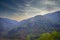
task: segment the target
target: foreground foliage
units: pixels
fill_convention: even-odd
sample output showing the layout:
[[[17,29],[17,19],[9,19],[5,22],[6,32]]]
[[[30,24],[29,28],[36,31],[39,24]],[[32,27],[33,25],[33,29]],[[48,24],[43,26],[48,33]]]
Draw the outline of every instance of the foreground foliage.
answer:
[[[38,37],[33,36],[29,35],[31,36],[28,35],[26,38],[26,40],[60,40],[60,33],[55,31],[54,32],[48,33],[44,33],[38,36]]]
[[[29,34],[24,37],[24,39],[22,38],[23,39],[19,38],[0,38],[0,40],[60,40],[60,33],[55,31],[49,33],[47,33],[49,32],[45,33],[39,35]]]

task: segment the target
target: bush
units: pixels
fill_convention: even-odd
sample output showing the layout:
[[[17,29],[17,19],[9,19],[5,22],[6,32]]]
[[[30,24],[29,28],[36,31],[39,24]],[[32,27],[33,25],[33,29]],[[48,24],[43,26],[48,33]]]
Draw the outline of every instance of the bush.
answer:
[[[56,40],[60,40],[60,33],[55,31],[50,33],[45,33],[41,34],[38,38],[33,38],[35,37],[30,35],[26,37],[26,40]],[[32,38],[33,39],[31,39],[31,38]]]

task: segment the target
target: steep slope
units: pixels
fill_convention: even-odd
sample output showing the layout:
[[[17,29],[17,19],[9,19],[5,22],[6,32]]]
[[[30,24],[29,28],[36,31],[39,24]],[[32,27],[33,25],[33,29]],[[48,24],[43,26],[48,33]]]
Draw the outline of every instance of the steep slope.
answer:
[[[42,15],[44,16],[38,15],[36,16],[22,21],[20,22],[18,22],[18,27],[13,29],[10,31],[8,33],[7,37],[12,38],[20,38],[22,39],[20,40],[25,39],[26,35],[33,35],[38,36],[38,35],[46,32],[59,31],[60,33],[60,11],[55,12],[50,14]]]
[[[51,13],[44,16],[53,23],[54,23],[54,26],[56,30],[60,31],[60,11],[56,11],[58,12]]]
[[[18,38],[23,36],[23,37],[29,34],[36,35],[42,34],[42,33],[55,31],[60,31],[60,14],[59,16],[60,12],[60,11],[55,12],[50,14],[42,15],[44,16],[38,15],[36,16],[22,21],[18,23],[18,28],[14,29],[8,32],[10,33],[7,34],[11,35],[8,37],[13,37],[14,36],[14,37]],[[14,35],[13,35],[13,34],[14,34]]]
[[[0,35],[3,34],[1,35],[6,35],[6,33],[16,27],[18,22],[14,20],[12,20],[5,18],[0,18]]]

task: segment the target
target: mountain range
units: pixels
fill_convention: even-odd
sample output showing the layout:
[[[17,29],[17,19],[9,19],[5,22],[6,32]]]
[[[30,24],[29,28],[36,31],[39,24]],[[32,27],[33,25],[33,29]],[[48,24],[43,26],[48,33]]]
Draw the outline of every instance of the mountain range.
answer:
[[[20,21],[21,22],[17,22],[17,21],[5,18],[0,18],[0,38],[2,35],[2,37],[15,38],[13,37],[17,38],[20,38],[20,36],[23,40],[25,36],[28,35],[33,35],[38,36],[40,34],[47,32],[57,31],[60,32],[60,11],[56,11],[56,12],[45,14],[47,15],[38,15],[34,17]]]

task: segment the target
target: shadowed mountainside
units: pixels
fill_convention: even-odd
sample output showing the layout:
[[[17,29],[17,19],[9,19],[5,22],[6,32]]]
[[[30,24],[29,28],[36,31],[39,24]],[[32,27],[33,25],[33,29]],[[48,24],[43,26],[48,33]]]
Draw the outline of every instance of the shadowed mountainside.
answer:
[[[24,39],[25,36],[30,34],[35,35],[39,36],[37,35],[48,32],[56,31],[60,32],[60,15],[59,17],[60,11],[58,11],[50,14],[48,14],[41,16],[43,15],[38,15],[34,17],[24,20],[18,23],[18,27],[10,31],[9,31],[8,35],[9,33],[9,37],[13,37],[14,36],[14,37],[19,38],[20,37]],[[14,35],[13,35],[13,34],[14,34]]]
[[[13,20],[2,18],[0,18],[0,25],[1,23],[0,27],[0,31],[4,30],[8,31],[6,30],[10,30],[7,32],[7,35],[4,35],[9,38],[15,38],[13,37],[17,38],[21,38],[21,40],[23,40],[26,36],[27,35],[33,35],[38,36],[40,34],[48,32],[56,31],[60,32],[60,11],[55,12],[50,14],[48,14],[41,16],[43,15],[38,15],[34,17],[28,19],[18,22],[17,22]],[[1,34],[1,33],[0,32],[0,34]]]

